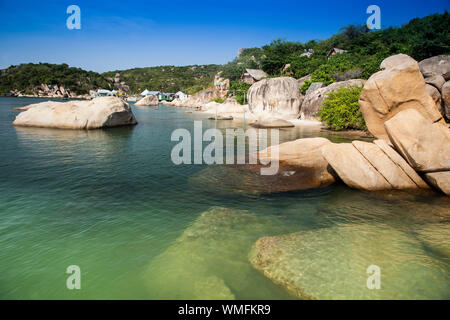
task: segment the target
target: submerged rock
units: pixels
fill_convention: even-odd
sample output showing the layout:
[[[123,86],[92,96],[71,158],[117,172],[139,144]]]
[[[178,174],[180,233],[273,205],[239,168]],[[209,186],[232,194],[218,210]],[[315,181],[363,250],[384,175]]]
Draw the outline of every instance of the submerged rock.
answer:
[[[99,128],[129,125],[135,125],[137,122],[128,103],[116,97],[102,97],[87,101],[71,101],[63,103],[44,102],[39,104],[34,105],[27,110],[18,114],[12,125],[20,126],[58,128],[67,129],[95,129]]]
[[[424,78],[420,72],[418,63],[410,57],[404,54],[400,54],[388,58],[383,61],[381,65],[382,70],[372,75],[366,83],[360,95],[359,105],[369,130],[375,137],[389,141],[386,131],[384,127],[384,123],[393,117],[399,112],[406,109],[414,109],[421,113],[423,117],[427,118],[433,122],[442,121],[442,116],[433,100],[426,90]]]
[[[175,242],[162,253],[151,261],[148,270],[147,283],[153,298],[164,299],[235,299],[234,290],[241,292],[246,285],[252,285],[249,275],[254,272],[247,259],[247,255],[254,241],[258,238],[258,234],[270,232],[276,222],[266,217],[259,217],[243,210],[236,210],[219,207],[213,207],[200,215],[183,233]]]
[[[336,181],[334,176],[335,174],[322,155],[322,147],[331,143],[330,141],[324,138],[306,138],[304,139],[299,139],[281,144],[276,146],[272,146],[259,152],[255,156],[258,160],[264,162],[264,163],[278,161],[281,166],[284,167],[288,166],[292,168],[293,172],[300,172],[305,171],[310,173],[300,177],[304,179],[303,183],[311,188],[323,187],[331,185]],[[301,179],[298,175],[295,179]]]
[[[435,259],[427,255],[418,241],[405,233],[381,224],[349,224],[280,236],[259,238],[249,254],[250,261],[254,267],[275,283],[283,287],[291,294],[302,299],[448,299],[448,283],[446,271]],[[366,285],[369,275],[366,270],[372,265],[379,266],[381,273],[381,290],[369,290]]]
[[[274,78],[264,79],[253,84],[248,91],[248,102],[250,111],[260,117],[271,117],[283,119],[294,119],[298,118],[302,97],[300,93],[299,85],[296,79],[288,77],[280,77],[278,78]]]
[[[133,105],[137,106],[158,106],[159,102],[158,97],[155,95],[146,95],[146,96],[138,101]]]

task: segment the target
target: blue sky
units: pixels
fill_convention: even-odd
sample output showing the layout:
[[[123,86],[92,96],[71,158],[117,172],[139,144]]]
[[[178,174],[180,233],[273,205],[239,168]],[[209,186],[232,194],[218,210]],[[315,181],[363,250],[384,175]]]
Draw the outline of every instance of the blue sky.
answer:
[[[277,38],[304,42],[314,39],[325,39],[338,32],[339,28],[351,24],[365,24],[367,19],[366,8],[373,3],[381,7],[382,27],[401,25],[416,17],[423,17],[433,13],[441,13],[450,7],[450,0],[398,0],[342,1],[328,0],[275,0],[179,1],[175,0],[121,1],[56,1],[10,1],[0,0],[0,69],[15,64],[34,62],[65,63],[88,70],[103,72],[112,70],[161,65],[222,64],[232,60],[236,55],[239,48],[262,46]],[[81,8],[81,30],[70,30],[66,29],[67,7],[73,3]]]

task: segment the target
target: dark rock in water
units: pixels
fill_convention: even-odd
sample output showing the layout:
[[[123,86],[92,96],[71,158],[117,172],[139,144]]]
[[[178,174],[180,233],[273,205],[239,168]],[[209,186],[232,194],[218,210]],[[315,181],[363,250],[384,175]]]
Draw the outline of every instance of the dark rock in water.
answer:
[[[249,255],[252,265],[275,283],[283,287],[294,296],[305,299],[448,299],[448,277],[445,266],[440,267],[438,261],[424,252],[421,243],[405,233],[381,224],[346,224],[312,231],[300,232],[282,236],[259,238]],[[368,266],[379,266],[381,274],[381,290],[371,290],[367,288],[368,274]],[[443,227],[448,229],[448,225]]]
[[[233,120],[233,117],[231,116],[223,116],[219,115],[216,117],[210,117],[207,119],[212,120]]]
[[[216,165],[207,167],[198,174],[190,179],[190,183],[201,190],[208,192],[216,192],[219,194],[241,194],[254,195],[285,192],[300,190],[306,190],[321,187],[326,187],[334,182],[334,178],[330,175],[331,178],[324,180],[318,179],[318,169],[311,167],[303,167],[284,165],[281,162],[279,168],[277,175],[261,175],[260,169],[266,167],[259,164],[253,165],[249,164],[241,165]]]
[[[273,234],[274,226],[281,224],[274,218],[260,217],[243,210],[236,210],[219,207],[213,207],[200,215],[198,219],[164,252],[151,261],[148,271],[147,281],[149,289],[157,298],[168,299],[235,299],[234,290],[243,291],[242,286],[253,285],[249,277],[254,271],[247,259],[247,253],[260,234]]]

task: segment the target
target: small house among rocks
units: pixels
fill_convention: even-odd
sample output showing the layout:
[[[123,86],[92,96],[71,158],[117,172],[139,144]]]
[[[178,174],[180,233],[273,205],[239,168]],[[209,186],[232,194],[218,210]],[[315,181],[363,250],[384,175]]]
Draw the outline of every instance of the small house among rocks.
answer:
[[[268,77],[268,74],[262,70],[254,69],[245,69],[242,75],[241,76],[241,81],[245,82],[249,84],[254,84],[254,83],[267,77]]]

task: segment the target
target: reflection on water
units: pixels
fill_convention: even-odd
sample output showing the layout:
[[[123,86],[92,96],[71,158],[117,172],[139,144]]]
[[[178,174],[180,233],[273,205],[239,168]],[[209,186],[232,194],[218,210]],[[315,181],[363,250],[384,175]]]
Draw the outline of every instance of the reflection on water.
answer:
[[[348,268],[355,274],[344,290],[336,289],[347,277],[332,277],[328,260],[337,259],[340,270],[353,261],[360,266],[379,257],[393,262],[385,277],[400,298],[448,298],[449,248],[449,199],[432,192],[419,194],[399,192],[370,193],[352,190],[340,185],[319,189],[295,191],[279,177],[263,179],[244,166],[173,165],[169,154],[175,143],[170,141],[172,130],[186,128],[193,132],[193,120],[202,120],[203,128],[246,128],[242,120],[218,122],[207,120],[207,116],[161,105],[154,108],[132,107],[139,122],[137,126],[104,130],[78,131],[35,128],[16,128],[10,125],[17,113],[11,107],[38,102],[38,99],[0,98],[0,138],[2,150],[0,154],[0,298],[55,299],[156,298],[293,299],[298,297],[289,293],[279,283],[264,276],[250,264],[248,255],[258,238],[298,234],[300,241],[307,241],[304,247],[297,240],[286,243],[279,253],[287,254],[299,252],[298,264],[282,264],[271,273],[279,276],[281,267],[300,272],[311,266],[320,275],[298,282],[304,289],[320,296],[327,292],[333,297],[351,297],[358,285],[365,286],[365,270]],[[309,126],[280,130],[280,142],[302,137],[323,136],[337,142],[355,139],[343,134],[334,135]],[[79,265],[82,273],[82,291],[66,290],[66,267],[73,264]],[[376,230],[383,225],[381,235],[371,231],[374,241],[363,241],[365,230]],[[413,263],[409,269],[397,261],[406,255]],[[337,290],[325,290],[329,286]]]

